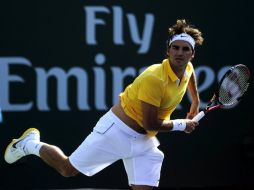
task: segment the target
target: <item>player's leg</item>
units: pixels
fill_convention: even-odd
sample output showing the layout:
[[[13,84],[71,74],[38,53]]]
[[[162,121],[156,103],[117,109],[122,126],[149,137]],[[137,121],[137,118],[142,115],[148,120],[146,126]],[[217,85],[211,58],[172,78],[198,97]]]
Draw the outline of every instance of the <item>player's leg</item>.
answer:
[[[44,143],[40,150],[40,155],[41,159],[45,162],[50,166],[57,170],[61,175],[65,177],[69,177],[74,176],[80,172],[75,168],[73,167],[68,158],[59,147],[52,145],[51,145]]]
[[[68,158],[58,147],[46,143],[40,142],[40,133],[37,129],[33,128],[26,130],[20,138],[14,140],[7,146],[5,154],[5,161],[11,164],[15,162],[24,156],[31,154],[36,155],[40,157],[49,165],[54,168],[60,173],[64,176],[72,176],[78,173],[79,171],[88,176],[91,176],[100,171],[114,162],[122,158],[125,154],[129,154],[130,148],[128,142],[123,141],[123,137],[128,139],[115,125],[110,116],[110,111],[99,120],[94,128],[94,130],[82,143]],[[126,149],[123,154],[123,149]]]

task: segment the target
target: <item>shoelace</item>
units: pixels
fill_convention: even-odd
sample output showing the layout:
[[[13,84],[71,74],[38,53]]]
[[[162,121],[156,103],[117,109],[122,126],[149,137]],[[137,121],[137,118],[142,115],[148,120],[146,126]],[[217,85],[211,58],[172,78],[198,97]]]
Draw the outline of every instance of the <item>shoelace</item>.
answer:
[[[27,152],[25,148],[26,143],[30,140],[37,140],[36,135],[38,134],[34,132],[31,132],[27,134],[24,138],[20,140],[20,142],[16,144],[16,149],[18,149],[26,154],[27,154]],[[14,146],[13,148],[15,149]]]

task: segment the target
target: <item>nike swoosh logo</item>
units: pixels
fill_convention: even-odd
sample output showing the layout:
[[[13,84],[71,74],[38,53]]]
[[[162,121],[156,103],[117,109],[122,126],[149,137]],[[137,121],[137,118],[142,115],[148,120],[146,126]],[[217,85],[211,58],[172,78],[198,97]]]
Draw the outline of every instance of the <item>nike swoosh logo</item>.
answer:
[[[19,140],[12,145],[12,147],[17,148],[16,146],[17,144],[18,143],[23,139]]]
[[[182,35],[179,36],[182,37],[186,37],[188,36]]]

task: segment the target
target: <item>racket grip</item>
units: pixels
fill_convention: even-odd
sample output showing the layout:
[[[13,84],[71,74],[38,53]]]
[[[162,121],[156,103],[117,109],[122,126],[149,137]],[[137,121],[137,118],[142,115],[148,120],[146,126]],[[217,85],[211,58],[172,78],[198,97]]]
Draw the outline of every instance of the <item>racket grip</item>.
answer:
[[[192,120],[192,121],[196,121],[197,122],[205,116],[205,115],[204,111],[202,111],[198,113]]]

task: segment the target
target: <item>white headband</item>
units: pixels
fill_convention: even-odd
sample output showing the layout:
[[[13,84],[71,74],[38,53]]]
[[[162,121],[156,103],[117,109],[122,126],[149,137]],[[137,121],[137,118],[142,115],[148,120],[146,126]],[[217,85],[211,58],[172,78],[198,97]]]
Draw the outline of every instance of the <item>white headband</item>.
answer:
[[[177,34],[173,36],[171,40],[170,40],[168,45],[170,46],[172,42],[177,41],[175,40],[180,40],[188,42],[192,47],[194,50],[195,46],[195,41],[189,34],[185,33],[180,33],[182,34]]]

